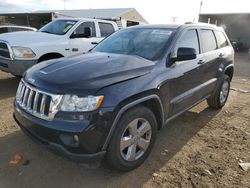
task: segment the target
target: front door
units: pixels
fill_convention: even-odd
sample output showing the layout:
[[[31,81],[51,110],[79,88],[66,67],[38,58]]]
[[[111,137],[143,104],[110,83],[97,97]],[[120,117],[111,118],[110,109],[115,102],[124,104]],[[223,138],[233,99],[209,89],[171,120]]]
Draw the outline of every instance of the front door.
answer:
[[[203,60],[203,55],[200,54],[200,47],[198,38],[198,34],[196,29],[190,29],[185,31],[184,31],[178,40],[176,44],[174,49],[174,53],[177,53],[178,48],[184,47],[188,48],[192,48],[196,49],[197,57],[196,59],[184,61],[176,62],[174,67],[170,68],[171,75],[173,75],[172,79],[169,80],[170,100],[170,116],[181,112],[186,109],[200,100],[200,95],[198,91],[200,87],[201,83],[201,77],[204,75],[201,75],[199,70],[200,64]]]
[[[91,37],[87,38],[83,37],[77,38],[70,38],[69,47],[68,49],[70,53],[69,53],[70,55],[81,54],[85,52],[87,52],[91,49],[103,39],[104,38],[97,37],[96,34],[96,30],[95,23],[93,22],[84,22],[78,26],[72,34],[83,34],[84,36],[84,28],[88,27],[91,28]]]

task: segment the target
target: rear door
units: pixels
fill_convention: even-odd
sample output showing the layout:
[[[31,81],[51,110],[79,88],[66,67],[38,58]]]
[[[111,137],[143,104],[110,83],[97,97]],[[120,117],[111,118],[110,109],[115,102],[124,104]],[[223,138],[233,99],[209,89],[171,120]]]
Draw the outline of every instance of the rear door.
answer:
[[[233,53],[232,52],[232,48],[229,44],[228,40],[225,35],[224,32],[215,30],[214,32],[217,40],[218,48],[220,50],[220,54],[219,55],[221,59],[221,64],[222,62],[225,66],[230,60],[231,62],[232,57],[231,57]]]
[[[200,80],[202,76],[199,69],[199,61],[203,61],[203,57],[200,53],[200,47],[198,38],[198,34],[196,29],[188,29],[182,33],[177,42],[174,48],[174,53],[177,54],[178,48],[185,47],[192,48],[196,49],[197,57],[196,59],[184,61],[176,62],[174,67],[170,68],[173,69],[169,72],[175,76],[169,81],[170,96],[171,100],[170,101],[172,112],[169,114],[173,115],[183,111],[198,101],[200,98],[199,90],[201,82]]]
[[[199,68],[201,76],[200,79],[202,86],[203,86],[201,91],[202,97],[205,97],[212,93],[215,87],[217,79],[217,75],[221,61],[222,50],[218,48],[217,42],[214,31],[212,29],[202,28],[198,30],[198,31],[201,44],[201,49],[203,56],[203,61],[200,63]]]
[[[101,38],[105,38],[110,35],[114,32],[115,32],[115,28],[114,28],[113,24],[104,22],[98,22],[98,24],[100,31],[100,36]]]

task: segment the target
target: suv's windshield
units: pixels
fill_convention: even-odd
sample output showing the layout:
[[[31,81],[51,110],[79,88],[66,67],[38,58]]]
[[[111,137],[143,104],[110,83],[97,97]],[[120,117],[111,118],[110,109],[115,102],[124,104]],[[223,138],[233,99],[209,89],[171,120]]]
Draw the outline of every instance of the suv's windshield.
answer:
[[[39,30],[41,32],[49,33],[59,35],[63,35],[67,33],[77,22],[78,21],[72,20],[57,20],[52,22],[51,22]]]
[[[155,60],[158,56],[165,48],[168,40],[173,31],[172,29],[161,29],[138,28],[134,29],[128,29],[122,30],[113,34],[98,45],[91,51],[99,52],[103,52],[121,54],[135,55],[151,60]]]

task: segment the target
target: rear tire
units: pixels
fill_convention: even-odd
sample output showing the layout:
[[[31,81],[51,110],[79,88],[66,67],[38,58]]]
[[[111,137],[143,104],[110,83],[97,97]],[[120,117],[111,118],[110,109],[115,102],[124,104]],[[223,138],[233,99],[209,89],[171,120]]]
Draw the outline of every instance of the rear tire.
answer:
[[[211,97],[207,99],[207,104],[208,102],[209,107],[216,109],[220,109],[224,106],[227,101],[229,95],[230,89],[230,77],[228,75],[224,75],[222,80],[221,82],[214,93]]]
[[[128,171],[136,168],[140,166],[147,158],[150,153],[155,142],[157,129],[157,122],[155,117],[151,110],[143,106],[138,106],[124,113],[119,121],[111,139],[108,150],[107,155],[108,162],[115,168],[122,171]]]

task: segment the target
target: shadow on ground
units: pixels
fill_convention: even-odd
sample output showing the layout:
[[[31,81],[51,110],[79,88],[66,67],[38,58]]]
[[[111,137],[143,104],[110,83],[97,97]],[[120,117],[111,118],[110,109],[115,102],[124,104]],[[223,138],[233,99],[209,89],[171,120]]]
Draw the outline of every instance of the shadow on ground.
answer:
[[[133,171],[125,173],[118,172],[112,169],[108,166],[107,162],[103,162],[102,166],[96,169],[91,169],[83,167],[75,163],[54,154],[34,143],[20,131],[8,135],[0,138],[0,146],[1,150],[0,155],[0,184],[4,187],[79,187],[140,187],[149,180],[154,172],[160,169],[184,146],[204,127],[208,124],[208,122],[219,112],[205,108],[198,112],[187,112],[178,118],[171,122],[160,131],[157,138],[156,144],[151,154],[145,163],[140,167]],[[9,165],[9,161],[16,153],[20,153],[23,157],[23,162],[19,165],[14,167]],[[166,155],[162,155],[161,152],[165,149],[170,150]],[[29,164],[25,166],[26,165],[21,164],[27,160],[29,160]]]
[[[3,78],[0,78],[0,100],[12,97],[14,97],[16,93],[18,85],[20,81],[20,78],[12,77],[7,77]]]

